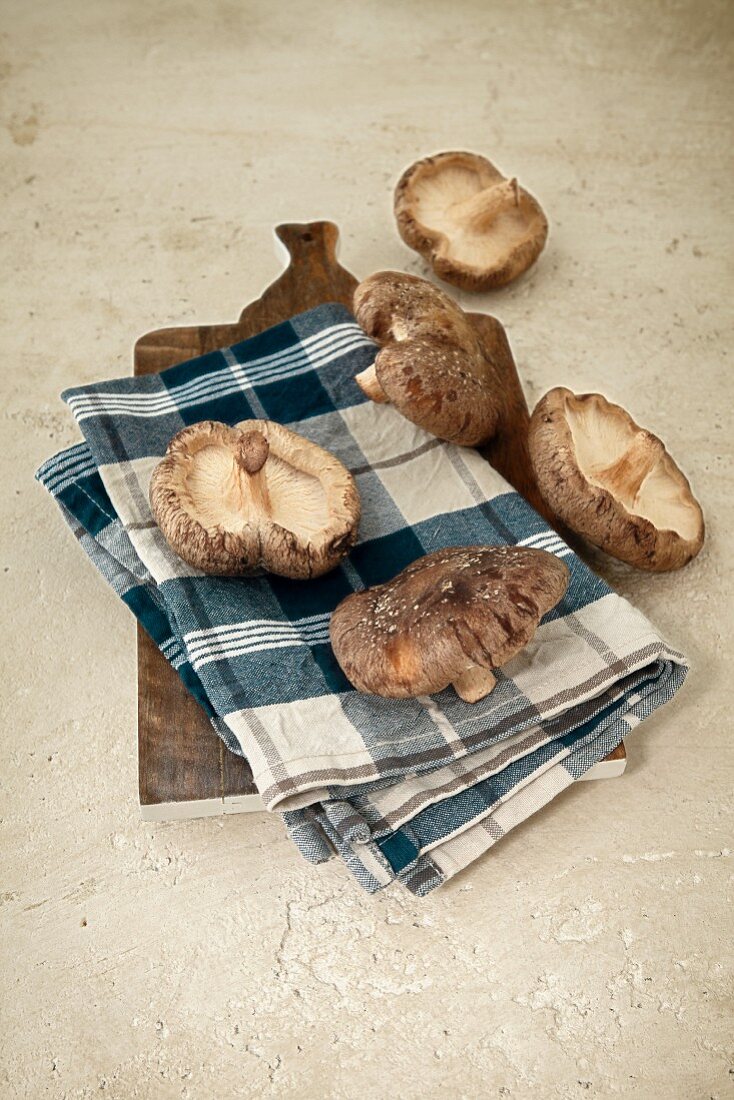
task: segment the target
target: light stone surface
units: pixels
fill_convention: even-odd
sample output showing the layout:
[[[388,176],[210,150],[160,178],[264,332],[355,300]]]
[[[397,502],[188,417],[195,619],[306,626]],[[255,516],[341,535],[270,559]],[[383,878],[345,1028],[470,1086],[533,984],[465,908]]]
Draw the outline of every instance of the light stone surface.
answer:
[[[725,359],[731,343],[732,9],[730,3],[622,0],[528,3],[415,0],[181,3],[170,0],[6,0],[2,5],[2,449],[2,811],[2,1029],[0,1095],[4,1097],[383,1097],[721,1098],[732,1096],[732,765],[731,376]],[[706,512],[709,538],[699,559],[679,574],[651,578],[599,560],[601,570],[691,656],[694,668],[682,693],[633,737],[623,779],[577,786],[450,885],[422,902],[397,891],[369,899],[336,863],[317,870],[302,861],[275,818],[253,815],[162,825],[141,824],[136,803],[134,625],[86,561],[32,474],[39,462],[78,436],[58,393],[64,386],[127,372],[136,335],[164,323],[229,320],[279,272],[270,233],[276,222],[328,216],[342,226],[342,261],[361,277],[382,266],[425,272],[392,226],[391,188],[405,164],[444,147],[480,150],[540,198],[551,220],[550,242],[537,267],[512,288],[462,302],[494,312],[506,323],[531,402],[552,385],[601,390],[662,436],[691,479]]]

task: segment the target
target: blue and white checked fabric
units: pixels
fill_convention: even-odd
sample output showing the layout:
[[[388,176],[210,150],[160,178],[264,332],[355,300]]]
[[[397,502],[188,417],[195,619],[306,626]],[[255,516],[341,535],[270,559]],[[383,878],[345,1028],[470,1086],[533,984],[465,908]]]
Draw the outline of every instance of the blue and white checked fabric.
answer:
[[[328,305],[312,310],[251,339],[146,378],[125,378],[70,390],[64,393],[86,440],[45,463],[38,473],[93,562],[138,618],[198,700],[231,750],[246,755],[267,808],[281,812],[292,837],[308,860],[321,862],[337,852],[366,890],[377,890],[396,879],[421,896],[455,874],[616,747],[624,735],[677,691],[688,669],[683,655],[668,647],[645,617],[609,589],[475,451],[441,442],[405,420],[392,407],[366,401],[353,377],[373,361],[376,349],[342,306]],[[362,499],[361,537],[347,560],[324,578],[303,582],[266,575],[247,579],[207,577],[184,563],[168,547],[151,516],[148,499],[149,478],[172,436],[187,424],[212,418],[232,424],[255,417],[275,419],[332,451],[353,473]],[[509,543],[539,547],[566,559],[572,577],[563,601],[545,617],[532,643],[500,672],[492,694],[471,706],[450,690],[417,699],[386,700],[357,693],[345,679],[328,644],[328,622],[335,605],[353,590],[384,581],[423,554],[449,545]]]

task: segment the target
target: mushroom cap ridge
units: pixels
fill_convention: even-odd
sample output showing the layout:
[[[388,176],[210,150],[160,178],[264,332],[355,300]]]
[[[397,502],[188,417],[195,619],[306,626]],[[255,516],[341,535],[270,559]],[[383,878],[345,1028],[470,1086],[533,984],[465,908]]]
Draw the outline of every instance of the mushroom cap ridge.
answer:
[[[332,614],[330,633],[334,654],[350,682],[360,691],[392,698],[410,697],[442,691],[472,667],[491,669],[501,666],[530,641],[542,616],[558,603],[568,586],[569,573],[565,563],[545,551],[513,546],[467,546],[442,549],[418,559],[389,581],[345,598]]]
[[[683,567],[701,550],[705,535],[704,517],[687,479],[656,435],[640,427],[622,407],[612,403],[598,393],[576,394],[564,387],[553,388],[539,401],[530,419],[529,449],[540,491],[547,504],[572,530],[617,559],[648,571],[667,571]],[[583,465],[577,448],[595,446],[602,455],[602,434],[599,428],[605,423],[623,434],[629,450],[620,453],[613,462],[598,461],[598,472],[587,454]],[[598,425],[593,444],[574,436],[570,417],[596,416]],[[646,507],[650,515],[641,514]]]

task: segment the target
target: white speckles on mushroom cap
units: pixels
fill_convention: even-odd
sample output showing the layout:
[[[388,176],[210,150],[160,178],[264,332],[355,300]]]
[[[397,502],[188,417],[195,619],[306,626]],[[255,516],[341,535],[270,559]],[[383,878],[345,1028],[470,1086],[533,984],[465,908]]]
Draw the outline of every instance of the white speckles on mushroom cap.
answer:
[[[470,664],[494,669],[504,664],[531,639],[542,616],[560,600],[568,584],[568,569],[562,561],[543,551],[522,547],[471,546],[449,548],[423,556],[386,583],[349,596],[333,612],[330,629],[333,650],[346,676],[358,690],[393,698],[408,697],[440,691],[462,674]]]
[[[490,386],[486,362],[474,329],[459,306],[440,290],[421,278],[403,273],[387,271],[375,273],[357,287],[354,298],[356,319],[369,335],[383,346],[375,361],[375,372],[387,399],[409,420],[440,438],[462,445],[475,446],[490,439],[496,429],[499,412],[499,399]]]

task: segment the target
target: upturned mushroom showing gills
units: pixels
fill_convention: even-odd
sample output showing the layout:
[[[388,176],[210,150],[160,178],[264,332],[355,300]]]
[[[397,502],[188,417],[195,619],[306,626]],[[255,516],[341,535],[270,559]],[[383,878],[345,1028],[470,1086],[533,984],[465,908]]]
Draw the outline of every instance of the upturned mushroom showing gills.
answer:
[[[704,542],[704,523],[702,511],[685,477],[658,437],[639,426],[625,410],[597,393],[576,395],[562,386],[549,391],[537,404],[530,420],[529,449],[539,488],[547,504],[572,530],[616,558],[645,570],[664,571],[680,568],[698,554]]]
[[[492,671],[504,665],[531,640],[542,616],[556,605],[566,591],[569,577],[567,566],[552,554],[531,548],[506,546],[468,546],[443,549],[418,559],[386,583],[352,594],[340,603],[331,616],[330,633],[333,651],[344,673],[357,690],[390,698],[414,697],[439,692],[451,684],[462,699],[471,704],[489,694],[496,682]]]
[[[444,152],[418,161],[406,170],[397,185],[395,195],[395,211],[399,232],[406,244],[425,258],[439,277],[466,290],[481,291],[502,286],[519,276],[537,260],[547,240],[548,224],[540,204],[513,179],[506,179],[486,157],[467,152]]]
[[[500,401],[489,382],[488,367],[475,331],[462,309],[439,289],[420,277],[385,270],[371,275],[355,289],[354,310],[357,321],[370,337],[382,345],[373,365],[356,376],[356,381],[368,397],[377,402],[390,402],[407,419],[442,439],[466,446],[475,446],[491,438],[497,427]]]
[[[203,421],[181,430],[169,443],[165,457],[154,470],[150,484],[151,512],[170,546],[185,562],[207,573],[230,576],[251,574],[261,569],[286,577],[300,579],[317,577],[334,568],[355,543],[360,515],[360,501],[352,475],[331,453],[288,429],[269,420],[248,420],[233,428],[215,421]]]

